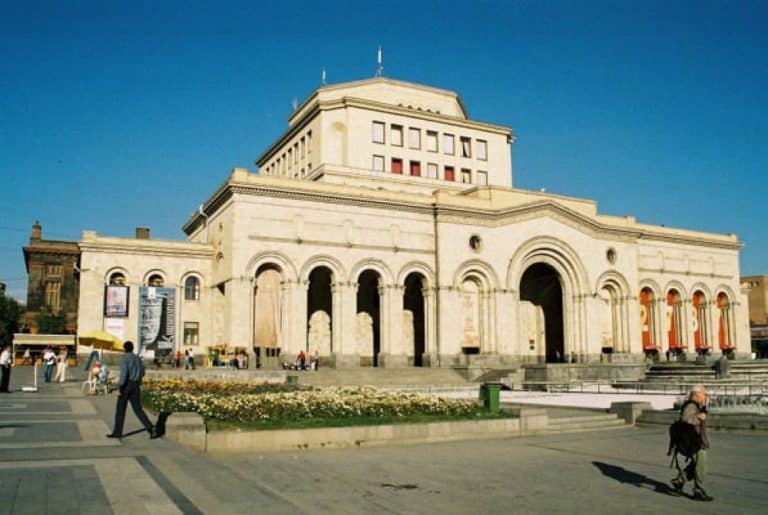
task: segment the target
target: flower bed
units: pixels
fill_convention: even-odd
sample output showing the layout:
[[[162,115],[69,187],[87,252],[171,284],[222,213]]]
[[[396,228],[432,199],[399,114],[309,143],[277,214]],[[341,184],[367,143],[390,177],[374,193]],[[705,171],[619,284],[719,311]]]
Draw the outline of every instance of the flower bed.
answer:
[[[446,399],[409,393],[381,391],[371,387],[302,388],[290,385],[280,386],[239,383],[189,382],[173,380],[149,381],[144,394],[144,401],[151,408],[159,412],[190,411],[201,414],[207,422],[214,422],[215,427],[227,424],[262,425],[277,428],[281,423],[290,426],[292,422],[329,420],[336,426],[339,420],[369,421],[368,423],[403,421],[430,418],[471,418],[482,414],[478,402],[455,399]]]

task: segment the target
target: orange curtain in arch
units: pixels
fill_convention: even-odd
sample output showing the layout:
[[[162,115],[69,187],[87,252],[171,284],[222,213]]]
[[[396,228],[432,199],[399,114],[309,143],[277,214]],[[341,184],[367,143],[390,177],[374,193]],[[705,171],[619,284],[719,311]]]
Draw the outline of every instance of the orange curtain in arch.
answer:
[[[705,299],[703,293],[697,292],[693,295],[692,302],[693,307],[691,311],[693,325],[695,350],[709,350],[710,347],[705,340],[703,326],[706,323],[704,313]]]
[[[679,294],[673,290],[668,292],[666,300],[667,302],[668,339],[668,345],[670,350],[683,349],[680,332]]]
[[[657,345],[654,342],[654,320],[652,314],[652,309],[653,293],[646,289],[643,289],[640,293],[640,312],[643,349],[649,351],[657,349]]]
[[[729,326],[730,322],[729,317],[729,299],[724,293],[720,293],[717,297],[717,305],[719,314],[718,329],[718,340],[719,348],[724,351],[728,351],[734,348],[730,339],[730,330]]]

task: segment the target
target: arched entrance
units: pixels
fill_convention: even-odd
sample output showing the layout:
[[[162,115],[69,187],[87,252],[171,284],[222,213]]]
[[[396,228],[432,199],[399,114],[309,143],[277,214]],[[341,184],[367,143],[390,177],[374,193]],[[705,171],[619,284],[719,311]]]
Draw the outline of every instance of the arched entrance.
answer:
[[[656,323],[655,296],[653,290],[648,287],[643,287],[639,295],[641,329],[643,350],[646,355],[658,357],[658,347],[656,339]]]
[[[671,353],[676,356],[680,354],[686,349],[683,341],[682,310],[682,298],[679,292],[675,289],[670,289],[667,294],[666,298],[667,310],[667,326],[668,348]]]
[[[280,353],[281,340],[282,306],[283,301],[281,292],[282,272],[278,265],[264,264],[256,272],[255,279],[253,309],[253,338],[252,342],[257,368],[263,364],[269,366],[276,366]]]
[[[381,277],[377,271],[369,269],[362,272],[358,278],[356,331],[357,349],[360,356],[362,365],[378,366],[378,356],[380,352],[380,293]]]
[[[325,266],[318,266],[311,271],[308,278],[309,282],[307,292],[307,351],[312,355],[316,350],[320,356],[328,356],[333,352],[332,339],[333,309],[332,292],[333,272]]]
[[[710,350],[710,340],[708,332],[708,313],[706,295],[701,291],[695,291],[692,297],[691,322],[693,333],[695,350],[700,354],[707,354]]]
[[[736,348],[734,343],[732,318],[733,314],[730,304],[730,299],[726,293],[721,292],[717,295],[718,323],[718,341],[719,347],[724,355],[730,355]]]
[[[565,362],[563,299],[563,292],[560,274],[551,266],[544,263],[535,263],[526,269],[520,281],[520,296],[521,300],[530,302],[541,307],[544,313],[545,333],[545,358],[547,363]]]
[[[403,317],[404,331],[404,338],[406,338],[406,351],[413,350],[413,365],[419,367],[423,365],[423,355],[425,351],[425,314],[423,289],[425,285],[425,279],[423,275],[417,272],[413,272],[406,277],[405,282],[405,288],[403,298],[403,305],[404,313]],[[405,324],[410,323],[410,327]],[[412,342],[407,340],[412,339]]]

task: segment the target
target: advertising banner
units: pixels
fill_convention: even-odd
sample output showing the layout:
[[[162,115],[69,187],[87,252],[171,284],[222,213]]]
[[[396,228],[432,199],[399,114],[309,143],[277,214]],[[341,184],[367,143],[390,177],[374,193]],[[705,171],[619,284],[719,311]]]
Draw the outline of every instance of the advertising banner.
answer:
[[[176,301],[175,296],[176,292],[174,288],[142,287],[139,290],[139,304],[138,333],[139,343],[138,348],[139,354],[145,350],[158,351],[162,354],[173,350],[175,342],[175,321]]]
[[[121,340],[125,340],[125,319],[121,318],[105,318],[104,324],[104,328],[105,332],[114,336]]]
[[[124,285],[105,285],[104,308],[104,317],[128,317],[129,305],[129,287]]]

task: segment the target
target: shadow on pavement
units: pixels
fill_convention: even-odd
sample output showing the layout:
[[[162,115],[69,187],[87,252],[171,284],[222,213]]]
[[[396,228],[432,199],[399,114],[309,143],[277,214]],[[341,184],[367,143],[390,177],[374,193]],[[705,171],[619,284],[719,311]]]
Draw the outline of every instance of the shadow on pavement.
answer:
[[[679,494],[667,484],[638,473],[627,470],[622,467],[601,462],[593,461],[593,465],[599,469],[602,474],[622,483],[629,484],[643,488],[648,488],[658,493],[673,496],[679,496]]]

